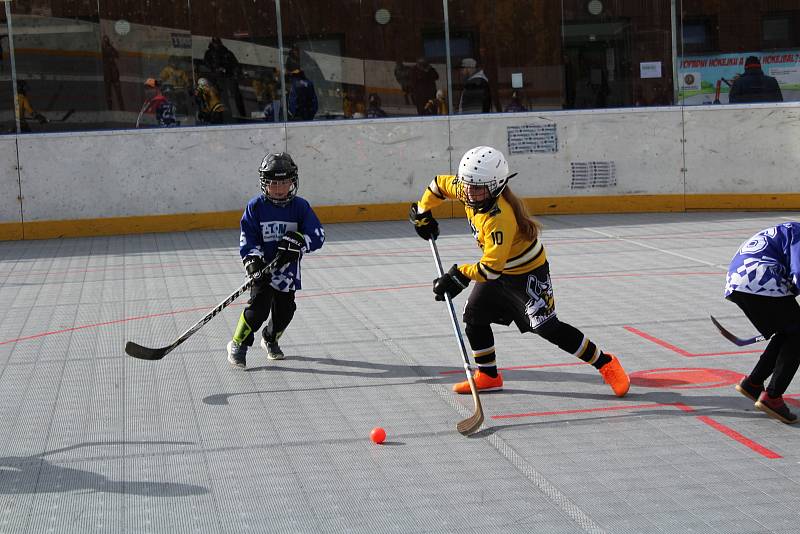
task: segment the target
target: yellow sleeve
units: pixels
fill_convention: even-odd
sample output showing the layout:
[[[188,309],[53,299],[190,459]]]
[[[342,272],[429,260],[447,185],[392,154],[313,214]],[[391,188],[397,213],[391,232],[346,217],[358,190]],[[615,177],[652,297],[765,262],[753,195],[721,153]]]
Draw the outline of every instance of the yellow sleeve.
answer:
[[[459,271],[470,279],[482,282],[499,278],[503,271],[510,255],[513,241],[517,231],[516,220],[510,210],[504,210],[494,214],[480,214],[475,216],[471,222],[478,232],[477,239],[483,251],[480,261],[474,264],[459,265]]]
[[[437,175],[431,182],[427,188],[418,204],[418,211],[421,213],[432,209],[440,205],[447,199],[451,199],[456,198],[456,188],[455,181],[456,177],[451,175]]]
[[[20,118],[28,118],[33,117],[34,111],[28,100],[26,96],[22,94],[18,95],[18,100],[20,111]]]

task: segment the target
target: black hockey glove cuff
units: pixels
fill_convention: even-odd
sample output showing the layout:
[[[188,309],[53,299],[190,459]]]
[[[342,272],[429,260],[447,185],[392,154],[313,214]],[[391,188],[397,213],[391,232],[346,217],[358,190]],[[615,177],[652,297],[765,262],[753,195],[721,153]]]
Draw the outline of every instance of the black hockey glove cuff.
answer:
[[[434,280],[433,287],[433,291],[435,295],[435,300],[440,301],[445,301],[445,292],[452,299],[462,291],[468,287],[470,279],[464,275],[458,270],[458,266],[454,264],[447,273],[441,277]]]
[[[303,248],[306,244],[304,235],[296,231],[289,231],[281,238],[277,248],[278,265],[283,266],[300,260],[302,256]]]
[[[249,255],[244,258],[243,263],[249,277],[254,281],[258,281],[261,279],[263,272],[262,272],[266,265],[261,256]]]
[[[438,223],[432,215],[430,210],[420,213],[418,211],[418,207],[417,203],[412,203],[409,212],[409,220],[414,225],[416,233],[423,239],[426,240],[436,239],[439,235]]]

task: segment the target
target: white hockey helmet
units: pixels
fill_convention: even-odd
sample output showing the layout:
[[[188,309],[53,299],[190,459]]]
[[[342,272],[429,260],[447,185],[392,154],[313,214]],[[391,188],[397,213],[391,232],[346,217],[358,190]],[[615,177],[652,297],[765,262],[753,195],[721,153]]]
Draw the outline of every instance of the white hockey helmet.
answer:
[[[458,198],[468,206],[479,212],[486,212],[493,206],[507,184],[509,179],[515,175],[509,175],[509,165],[503,153],[497,149],[487,146],[478,146],[467,151],[461,159],[458,167],[457,176],[459,187]],[[475,190],[480,187],[486,187],[485,194],[476,194]],[[468,188],[472,193],[467,194]]]

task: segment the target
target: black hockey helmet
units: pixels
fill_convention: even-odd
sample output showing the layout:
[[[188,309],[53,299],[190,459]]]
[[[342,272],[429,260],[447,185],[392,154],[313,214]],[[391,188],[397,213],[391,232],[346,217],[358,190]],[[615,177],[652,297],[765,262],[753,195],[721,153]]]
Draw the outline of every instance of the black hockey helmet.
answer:
[[[265,156],[262,161],[259,170],[261,185],[261,189],[265,198],[269,201],[276,205],[281,206],[288,204],[297,194],[299,178],[298,173],[298,167],[288,153],[280,152],[282,153],[270,153]],[[274,187],[286,181],[289,181],[289,189],[284,196],[277,196],[269,191],[271,185]]]

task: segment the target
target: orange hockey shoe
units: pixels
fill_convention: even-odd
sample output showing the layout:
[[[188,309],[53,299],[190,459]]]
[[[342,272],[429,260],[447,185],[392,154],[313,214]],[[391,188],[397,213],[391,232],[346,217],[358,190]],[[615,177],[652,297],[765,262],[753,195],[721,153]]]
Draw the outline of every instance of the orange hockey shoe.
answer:
[[[629,390],[630,384],[630,380],[627,374],[621,365],[617,357],[612,354],[606,353],[612,360],[599,369],[599,371],[603,379],[612,389],[617,397],[621,397],[625,396]]]
[[[502,376],[498,371],[498,376],[494,378],[485,373],[481,372],[479,369],[474,372],[473,377],[477,390],[482,391],[497,391],[502,390],[503,384],[503,380]],[[453,391],[459,394],[471,394],[471,391],[469,381],[464,381],[453,385]]]

